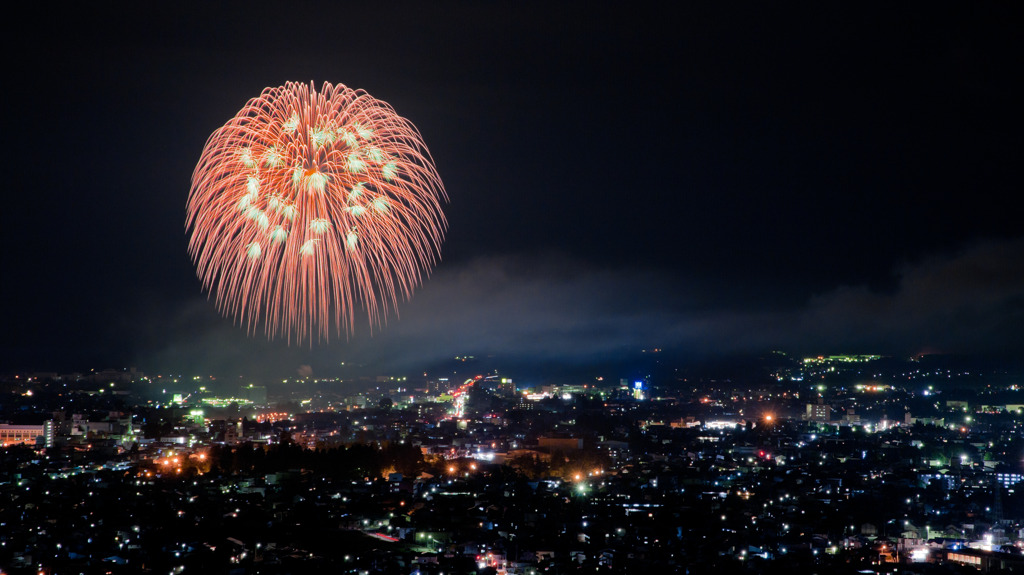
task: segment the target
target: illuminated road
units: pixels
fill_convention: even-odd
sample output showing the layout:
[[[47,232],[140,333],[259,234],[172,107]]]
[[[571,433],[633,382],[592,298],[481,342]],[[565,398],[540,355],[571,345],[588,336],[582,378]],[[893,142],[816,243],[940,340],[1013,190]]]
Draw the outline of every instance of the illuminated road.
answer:
[[[478,380],[482,379],[482,376],[477,376],[474,378],[468,379],[452,393],[455,410],[453,418],[460,419],[464,416],[465,403],[468,397],[469,390]]]

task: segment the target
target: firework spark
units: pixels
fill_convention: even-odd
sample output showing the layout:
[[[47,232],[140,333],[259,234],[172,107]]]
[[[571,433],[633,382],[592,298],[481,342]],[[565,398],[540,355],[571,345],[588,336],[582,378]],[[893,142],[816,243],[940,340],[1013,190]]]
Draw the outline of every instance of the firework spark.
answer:
[[[401,299],[407,299],[440,257],[440,246],[447,225],[440,204],[448,198],[431,157],[416,126],[396,114],[392,107],[361,90],[325,83],[318,92],[314,84],[289,83],[265,90],[208,139],[192,179],[185,226],[192,230],[188,248],[204,290],[208,290],[220,311],[253,331],[261,321],[269,338],[280,336],[300,343],[306,338],[328,340],[331,329],[351,334],[357,308],[365,309],[371,327],[382,324]]]

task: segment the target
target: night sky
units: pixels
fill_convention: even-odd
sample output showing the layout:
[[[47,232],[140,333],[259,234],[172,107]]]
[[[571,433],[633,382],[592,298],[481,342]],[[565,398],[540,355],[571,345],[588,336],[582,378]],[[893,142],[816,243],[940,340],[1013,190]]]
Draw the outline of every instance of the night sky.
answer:
[[[865,9],[860,3],[817,3],[799,8],[763,3],[638,8],[625,4],[544,2],[176,3],[84,3],[71,8],[44,6],[3,22],[4,183],[0,369],[77,370],[135,365],[144,371],[257,375],[333,374],[343,361],[382,373],[412,369],[455,355],[495,356],[520,365],[576,365],[626,358],[654,346],[691,360],[776,349],[798,354],[1024,353],[1024,226],[1020,207],[1022,151],[1021,22],[1011,3],[964,3],[954,10],[926,3]],[[208,136],[264,88],[290,81],[343,83],[387,102],[420,129],[446,186],[448,229],[440,265],[386,326],[299,348],[231,324],[203,294],[186,250],[185,209],[193,169]]]

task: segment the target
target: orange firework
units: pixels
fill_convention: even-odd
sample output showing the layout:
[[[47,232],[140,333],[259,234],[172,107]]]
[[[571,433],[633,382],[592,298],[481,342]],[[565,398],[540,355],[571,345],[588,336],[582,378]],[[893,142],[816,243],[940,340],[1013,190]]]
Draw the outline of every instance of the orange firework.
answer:
[[[365,309],[371,326],[380,324],[401,298],[406,299],[438,260],[446,223],[440,206],[447,198],[433,161],[415,125],[396,114],[392,107],[361,90],[325,83],[318,92],[314,84],[291,83],[266,89],[209,138],[193,175],[187,210],[187,227],[191,229],[189,251],[204,289],[211,293],[220,311],[253,330],[261,320],[269,337],[329,339],[330,327],[350,334],[357,306]]]

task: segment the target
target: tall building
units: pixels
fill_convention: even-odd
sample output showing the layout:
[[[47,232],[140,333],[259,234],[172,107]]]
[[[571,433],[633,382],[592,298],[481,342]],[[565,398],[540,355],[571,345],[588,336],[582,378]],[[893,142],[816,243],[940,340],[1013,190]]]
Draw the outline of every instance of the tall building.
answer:
[[[57,431],[55,423],[53,419],[45,421],[43,427],[44,445],[48,448],[54,447]]]
[[[641,380],[637,380],[633,382],[633,387],[632,394],[634,399],[639,401],[646,399],[645,382]]]

